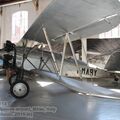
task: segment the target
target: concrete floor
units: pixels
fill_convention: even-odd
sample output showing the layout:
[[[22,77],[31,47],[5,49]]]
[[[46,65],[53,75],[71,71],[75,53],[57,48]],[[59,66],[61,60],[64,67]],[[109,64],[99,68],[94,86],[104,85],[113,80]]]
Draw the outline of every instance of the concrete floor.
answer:
[[[95,84],[97,84],[99,86],[112,89],[112,88],[115,89],[120,89],[120,80],[118,81],[116,81],[112,78],[96,78],[92,79],[88,78],[90,79],[84,78],[83,77],[84,81],[85,81]],[[79,80],[79,78],[72,78],[75,79]]]
[[[0,120],[51,120],[120,120],[120,113],[119,115],[120,107],[120,100],[116,100],[100,98],[82,95],[79,94],[70,90],[59,84],[49,81],[48,79],[40,78],[39,77],[35,80],[33,80],[29,81],[30,88],[30,92],[28,96],[26,98],[22,99],[19,100],[12,97],[9,92],[9,86],[8,81],[4,79],[6,78],[1,77],[0,80]]]
[[[91,80],[90,79],[87,81],[92,81],[92,82],[97,84],[102,87],[108,88],[112,89],[110,88],[119,89],[120,89],[120,80],[118,81],[113,80],[113,78],[101,78],[103,79],[99,78],[98,78]]]

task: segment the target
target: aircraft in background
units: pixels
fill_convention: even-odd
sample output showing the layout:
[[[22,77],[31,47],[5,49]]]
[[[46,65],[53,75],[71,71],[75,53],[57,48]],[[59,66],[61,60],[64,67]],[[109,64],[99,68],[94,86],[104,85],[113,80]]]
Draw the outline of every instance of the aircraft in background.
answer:
[[[72,52],[74,62],[77,69],[77,75],[78,73],[81,80],[82,78],[82,72],[84,75],[84,73],[94,77],[98,74],[99,70],[94,69],[87,66],[86,68],[82,68],[82,66],[76,58],[74,49],[72,43],[72,41],[74,41],[78,39],[86,38],[100,33],[105,32],[115,27],[119,24],[120,18],[120,2],[117,0],[112,1],[108,0],[104,1],[105,0],[96,0],[98,1],[92,0],[69,0],[69,2],[66,0],[53,0],[45,10],[37,19],[28,30],[25,34],[21,40],[19,44],[23,46],[23,58],[22,63],[20,68],[19,69],[16,65],[16,48],[15,44],[14,44],[9,41],[7,41],[5,49],[7,47],[6,51],[9,53],[10,51],[14,51],[14,55],[12,56],[10,60],[13,59],[13,61],[11,65],[12,70],[16,73],[12,75],[14,75],[11,79],[10,90],[12,95],[17,98],[22,98],[26,96],[29,92],[29,86],[24,80],[24,71],[25,65],[24,67],[25,60],[29,61],[32,65],[33,66],[35,67],[29,59],[27,59],[29,54],[32,50],[26,50],[27,45],[28,41],[36,41],[40,43],[47,44],[49,48],[50,53],[52,60],[52,65],[54,69],[56,74],[59,78],[60,79],[64,72],[64,68],[63,67],[66,63],[67,59],[66,61],[65,57],[67,42],[70,46],[70,48]],[[56,57],[52,48],[52,43],[64,43],[63,48],[63,50],[61,58],[60,65],[58,65],[56,58]],[[47,65],[49,58],[45,61],[42,58],[44,57],[43,54],[41,58],[40,57],[39,71],[42,71],[41,67],[41,63],[45,66],[49,69]],[[109,72],[104,71],[105,75]],[[103,72],[102,69],[101,72]]]

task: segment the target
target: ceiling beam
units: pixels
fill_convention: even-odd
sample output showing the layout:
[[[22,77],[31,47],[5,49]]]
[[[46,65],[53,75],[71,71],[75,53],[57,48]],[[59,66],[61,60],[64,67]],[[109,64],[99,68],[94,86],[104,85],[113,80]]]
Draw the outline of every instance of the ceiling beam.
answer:
[[[12,5],[24,3],[33,1],[31,0],[11,0],[13,1],[8,0],[8,1],[1,2],[0,0],[0,7],[3,7]]]

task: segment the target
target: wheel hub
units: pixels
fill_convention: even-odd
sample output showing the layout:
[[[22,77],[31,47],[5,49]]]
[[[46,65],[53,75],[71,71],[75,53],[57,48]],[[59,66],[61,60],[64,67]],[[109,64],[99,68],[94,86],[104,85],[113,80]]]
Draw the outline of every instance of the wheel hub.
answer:
[[[15,95],[21,97],[19,96],[24,96],[27,92],[27,86],[25,84],[21,83],[17,83],[13,88],[13,91]]]

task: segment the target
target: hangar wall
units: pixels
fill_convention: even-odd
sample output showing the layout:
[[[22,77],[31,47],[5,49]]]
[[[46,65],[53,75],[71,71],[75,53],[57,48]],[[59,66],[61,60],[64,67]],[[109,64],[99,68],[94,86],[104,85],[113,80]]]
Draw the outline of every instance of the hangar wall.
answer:
[[[39,0],[39,8],[37,12],[35,8],[35,7],[33,3],[34,2],[23,3],[15,5],[5,6],[7,7],[2,7],[2,15],[0,15],[0,48],[2,48],[3,44],[3,42],[4,44],[6,40],[11,40],[12,26],[12,14],[18,11],[20,11],[24,10],[28,11],[28,29],[37,17],[38,15],[42,13],[42,12],[52,0]]]

